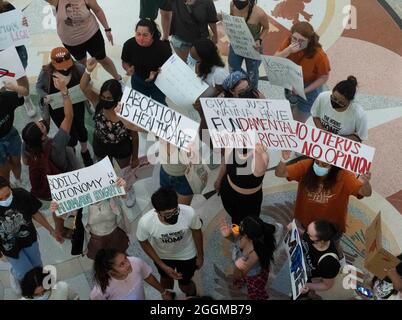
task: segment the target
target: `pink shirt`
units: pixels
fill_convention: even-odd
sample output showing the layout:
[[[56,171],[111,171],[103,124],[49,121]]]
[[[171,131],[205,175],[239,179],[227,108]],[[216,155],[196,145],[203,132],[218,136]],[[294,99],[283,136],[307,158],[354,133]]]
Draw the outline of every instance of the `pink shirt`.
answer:
[[[82,44],[90,39],[99,29],[99,25],[93,13],[88,8],[85,0],[59,0],[58,3],[56,16],[57,26],[57,32],[64,45],[75,46]]]
[[[109,281],[109,285],[103,294],[98,284],[94,287],[90,294],[90,300],[144,300],[145,296],[143,280],[147,278],[151,275],[152,271],[151,267],[141,259],[134,257],[128,257],[128,261],[129,260],[133,269],[126,279],[122,280],[119,280],[112,278]]]

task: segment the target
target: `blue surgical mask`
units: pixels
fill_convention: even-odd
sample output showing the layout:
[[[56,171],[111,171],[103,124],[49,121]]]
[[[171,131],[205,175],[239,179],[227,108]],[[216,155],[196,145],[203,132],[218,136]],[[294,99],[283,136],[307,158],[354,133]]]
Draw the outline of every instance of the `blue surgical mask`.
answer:
[[[35,296],[34,295],[33,300],[49,300],[50,294],[51,296],[51,292],[52,291],[49,290],[45,291],[43,295],[37,296]]]
[[[0,206],[5,207],[9,207],[11,204],[13,200],[13,195],[11,192],[10,195],[7,199],[0,201]]]
[[[314,172],[317,176],[322,177],[328,174],[330,169],[331,168],[327,168],[321,167],[315,162],[314,161],[313,168]]]
[[[189,52],[187,59],[187,64],[194,72],[197,62],[198,64],[198,61],[192,57],[190,53]]]

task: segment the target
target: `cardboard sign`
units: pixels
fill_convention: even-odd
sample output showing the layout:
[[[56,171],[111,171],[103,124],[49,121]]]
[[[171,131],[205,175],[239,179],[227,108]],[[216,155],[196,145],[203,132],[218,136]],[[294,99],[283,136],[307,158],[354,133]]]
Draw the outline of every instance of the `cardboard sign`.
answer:
[[[268,80],[272,85],[276,85],[290,90],[294,90],[299,96],[306,100],[307,100],[305,95],[304,86],[303,74],[301,66],[288,59],[280,57],[271,56],[267,56],[263,55],[262,58],[263,64],[267,74]]]
[[[103,160],[89,167],[57,175],[47,175],[50,188],[52,199],[57,202],[59,207],[55,215],[61,215],[74,210],[79,209],[97,202],[117,196],[124,195],[126,191],[116,185],[116,175],[112,165],[108,157],[105,157]]]
[[[269,149],[284,150],[292,149],[297,147],[295,132],[291,126],[289,121],[293,119],[289,103],[287,100],[249,99],[223,98],[200,98],[204,114],[214,147],[217,148],[243,148],[243,144],[247,145],[246,148],[252,148],[254,144],[255,135],[258,141]]]
[[[80,88],[80,84],[75,86],[68,89],[70,98],[73,104],[81,102],[88,100],[87,99],[84,94]],[[56,93],[46,96],[51,99],[50,102],[49,102],[53,109],[63,108],[64,107],[64,103],[63,98],[60,92]]]
[[[307,282],[307,277],[308,279],[305,263],[299,232],[296,225],[295,220],[292,220],[292,228],[286,235],[284,240],[286,247],[286,251],[289,258],[289,265],[290,275],[292,287],[292,296],[295,301],[300,294],[302,289]]]
[[[119,116],[139,127],[153,133],[158,137],[174,145],[187,151],[189,150],[188,145],[195,139],[198,134],[199,124],[166,106],[130,88],[126,87],[121,101],[122,107]]]
[[[350,171],[359,174],[364,174],[370,171],[375,152],[375,148],[363,144],[329,132],[295,121],[291,124],[297,137],[298,145],[293,151],[300,153],[307,156]]]
[[[235,53],[240,56],[256,60],[261,60],[261,56],[259,52],[254,48],[255,44],[255,41],[243,17],[232,16],[228,14],[222,13],[222,17],[225,31],[230,41],[230,43]]]
[[[177,55],[173,54],[164,64],[161,68],[161,71],[155,81],[155,85],[168,97],[177,105],[191,106],[204,91],[208,89],[209,86],[197,76],[195,72],[179,57]]]
[[[17,9],[9,11],[0,14],[0,50],[3,50],[11,46],[19,46],[24,45],[28,43],[29,35],[28,27],[22,25],[23,14],[20,10]]]
[[[4,82],[9,81],[15,81],[26,75],[20,59],[16,50],[14,46],[12,46],[3,51],[0,52],[0,88],[4,87]]]
[[[366,255],[364,263],[365,268],[370,272],[379,278],[383,279],[388,275],[384,269],[390,269],[395,267],[401,262],[399,259],[383,248],[382,242],[383,244],[381,221],[381,212],[379,212],[376,217],[371,224],[366,230],[365,235],[365,251]]]

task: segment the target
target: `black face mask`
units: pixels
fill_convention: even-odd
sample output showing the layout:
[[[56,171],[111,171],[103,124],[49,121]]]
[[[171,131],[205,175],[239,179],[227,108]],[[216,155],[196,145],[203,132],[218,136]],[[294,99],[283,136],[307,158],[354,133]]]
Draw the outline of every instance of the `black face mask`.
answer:
[[[168,218],[164,217],[165,222],[171,225],[172,225],[176,224],[178,220],[178,216],[180,215],[177,214],[175,215],[174,215]]]
[[[70,68],[66,70],[57,70],[57,72],[58,72],[64,76],[67,76],[71,74],[72,69]]]
[[[340,109],[345,107],[338,104],[339,103],[332,101],[334,100],[331,100],[331,104],[334,109]]]
[[[234,0],[233,2],[235,6],[238,10],[242,10],[243,9],[248,5],[248,1],[244,1]]]
[[[99,107],[106,110],[114,108],[117,105],[115,101],[109,101],[100,99],[99,103]]]
[[[249,98],[253,99],[257,97],[256,96],[255,93],[253,89],[249,89],[243,92],[238,95],[239,98]]]

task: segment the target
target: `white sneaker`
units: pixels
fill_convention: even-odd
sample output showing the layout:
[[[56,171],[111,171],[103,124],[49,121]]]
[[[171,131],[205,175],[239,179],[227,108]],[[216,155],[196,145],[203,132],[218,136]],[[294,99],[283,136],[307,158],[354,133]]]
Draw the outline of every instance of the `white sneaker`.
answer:
[[[132,187],[127,193],[127,197],[125,201],[127,207],[129,208],[133,207],[136,203],[136,198],[134,188]]]
[[[32,102],[31,98],[26,96],[24,106],[26,110],[27,115],[30,117],[34,117],[36,114],[36,108]]]
[[[13,274],[11,267],[9,271],[10,285],[16,295],[20,296],[21,294],[21,290],[20,286],[18,282],[15,278]]]

